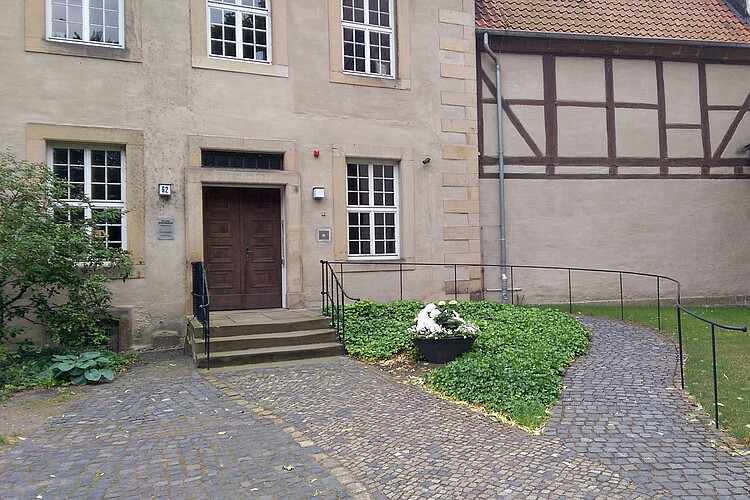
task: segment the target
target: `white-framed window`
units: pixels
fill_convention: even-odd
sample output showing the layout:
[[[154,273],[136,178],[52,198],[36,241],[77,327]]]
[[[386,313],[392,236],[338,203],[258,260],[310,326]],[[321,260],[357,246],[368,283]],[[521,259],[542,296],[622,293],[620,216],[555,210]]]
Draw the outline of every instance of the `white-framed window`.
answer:
[[[46,0],[47,24],[47,39],[55,41],[77,42],[89,44],[99,44],[107,46],[124,47],[124,17],[123,0]]]
[[[344,71],[353,73],[387,77],[394,77],[395,56],[393,0],[342,0],[342,19]]]
[[[108,214],[104,210],[113,208],[125,211],[126,206],[125,193],[125,152],[123,147],[103,146],[56,145],[48,147],[48,164],[55,175],[69,183],[68,191],[64,199],[68,206],[66,211],[57,211],[56,216],[71,218],[79,217],[92,218],[98,212],[103,216]],[[97,228],[102,237],[107,237],[107,247],[126,248],[126,218],[124,213],[113,219],[110,215],[97,221]],[[90,200],[90,207],[80,202],[83,194]]]
[[[260,62],[271,62],[270,4],[268,0],[207,0],[208,32],[208,52],[211,57],[218,57]]]
[[[398,167],[392,164],[366,163],[347,163],[347,212],[348,256],[353,257],[397,257],[399,252],[398,174]]]

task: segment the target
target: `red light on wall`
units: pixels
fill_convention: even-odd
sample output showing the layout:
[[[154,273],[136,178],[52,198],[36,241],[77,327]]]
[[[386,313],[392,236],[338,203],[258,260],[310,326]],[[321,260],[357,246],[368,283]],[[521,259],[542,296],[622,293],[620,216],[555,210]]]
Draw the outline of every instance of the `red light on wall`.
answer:
[[[320,151],[316,150],[313,153],[316,158],[320,156]]]

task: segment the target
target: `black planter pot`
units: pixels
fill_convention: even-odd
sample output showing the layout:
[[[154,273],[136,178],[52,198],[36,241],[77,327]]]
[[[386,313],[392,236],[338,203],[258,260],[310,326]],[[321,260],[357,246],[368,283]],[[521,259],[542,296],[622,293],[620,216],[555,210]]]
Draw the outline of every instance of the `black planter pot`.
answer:
[[[469,336],[465,337],[450,337],[437,339],[423,338],[418,338],[412,339],[415,345],[430,363],[434,363],[443,364],[454,360],[469,349],[475,340],[477,336]]]

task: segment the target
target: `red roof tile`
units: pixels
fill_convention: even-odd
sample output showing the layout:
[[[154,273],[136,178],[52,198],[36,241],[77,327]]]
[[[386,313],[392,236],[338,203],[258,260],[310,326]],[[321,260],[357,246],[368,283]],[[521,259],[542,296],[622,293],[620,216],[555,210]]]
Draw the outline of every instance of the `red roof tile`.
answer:
[[[476,0],[476,28],[488,29],[559,33],[684,40],[717,41],[721,42],[750,43],[750,26],[742,23],[723,0]]]

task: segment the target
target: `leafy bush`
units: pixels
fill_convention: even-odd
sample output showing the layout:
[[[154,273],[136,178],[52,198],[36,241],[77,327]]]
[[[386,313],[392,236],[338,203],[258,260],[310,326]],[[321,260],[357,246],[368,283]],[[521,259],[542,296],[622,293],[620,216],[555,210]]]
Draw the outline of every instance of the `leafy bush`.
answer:
[[[68,346],[101,345],[109,341],[103,320],[111,317],[107,310],[110,305],[111,294],[106,285],[115,268],[123,279],[127,278],[132,267],[128,251],[108,246],[99,229],[104,222],[120,219],[121,210],[93,210],[88,199],[82,194],[73,208],[65,202],[70,186],[52,173],[46,165],[23,161],[8,153],[0,153],[0,270],[0,342],[21,333],[14,320],[23,319],[45,326],[51,340]],[[83,213],[93,213],[93,218],[84,218]]]
[[[56,362],[38,375],[41,379],[51,376],[57,380],[70,381],[80,386],[85,385],[89,382],[98,382],[103,378],[110,381],[114,379],[114,373],[106,367],[111,364],[110,360],[97,351],[90,351],[77,355],[55,355],[52,359]]]
[[[575,319],[557,311],[498,304],[490,302],[458,302],[455,310],[467,321],[474,322],[480,329],[480,333],[471,350],[463,356],[428,373],[425,379],[430,387],[455,399],[480,405],[490,411],[501,413],[523,425],[537,427],[546,419],[545,410],[555,402],[562,387],[562,374],[575,357],[586,353],[589,343],[589,331]],[[375,304],[368,302],[347,306],[346,325],[349,354],[366,359],[383,359],[411,349],[411,339],[406,331],[421,306],[420,302],[398,302],[391,304]]]
[[[414,318],[424,306],[424,302],[407,301],[385,304],[377,303],[367,300],[363,300],[345,307],[345,322],[346,336],[345,340],[347,351],[351,356],[368,360],[379,360],[391,358],[401,352],[414,350],[412,339],[415,334],[407,332],[407,328],[412,327]]]
[[[81,351],[80,349],[42,349],[23,344],[16,353],[0,354],[0,401],[12,393],[31,388],[45,388],[70,384],[70,380],[58,379],[47,375],[47,371],[53,364],[57,363],[55,356],[71,355],[77,358]],[[135,361],[136,357],[131,354],[126,354],[107,351],[101,351],[101,355],[109,359],[111,363],[106,367],[115,374],[119,373]],[[45,374],[45,378],[38,378],[41,373]]]

